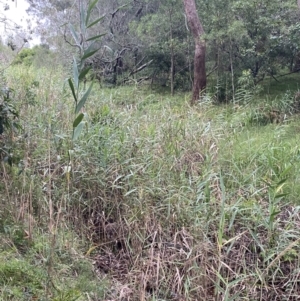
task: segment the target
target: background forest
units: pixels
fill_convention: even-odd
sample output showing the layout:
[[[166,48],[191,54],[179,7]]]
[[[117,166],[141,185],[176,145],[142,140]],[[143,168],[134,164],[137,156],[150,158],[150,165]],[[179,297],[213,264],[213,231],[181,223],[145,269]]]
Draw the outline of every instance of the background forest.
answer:
[[[207,86],[193,106],[190,101],[193,86],[195,42],[182,0],[110,0],[86,1],[28,0],[30,16],[36,19],[37,27],[26,32],[17,27],[8,27],[10,34],[2,37],[0,45],[0,271],[0,300],[26,301],[171,300],[178,301],[203,300],[298,300],[300,292],[299,232],[300,152],[299,145],[300,75],[300,3],[291,0],[281,1],[195,0],[204,33],[200,37],[206,48],[206,66]],[[41,43],[31,48],[27,47],[34,33],[39,35]],[[3,10],[9,9],[10,1],[2,1]],[[0,23],[8,22],[0,11]]]

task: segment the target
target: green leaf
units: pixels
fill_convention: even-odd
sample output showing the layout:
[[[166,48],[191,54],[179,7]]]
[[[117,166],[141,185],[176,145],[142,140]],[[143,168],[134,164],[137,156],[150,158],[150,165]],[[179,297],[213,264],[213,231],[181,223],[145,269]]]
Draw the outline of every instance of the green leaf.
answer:
[[[77,104],[77,99],[73,83],[70,77],[68,80],[68,82],[72,92],[75,103]]]
[[[77,140],[77,139],[81,133],[84,125],[84,122],[80,122],[82,123],[79,123],[77,127],[73,129],[73,135],[72,139],[73,141]]]
[[[89,28],[98,23],[106,16],[104,14],[103,16],[97,19],[93,22],[88,25],[87,28]]]
[[[74,56],[73,63],[73,78],[76,90],[78,89],[79,85],[79,81],[78,68],[77,63],[75,58]]]
[[[91,67],[88,67],[84,69],[80,72],[79,76],[79,80],[85,79],[84,78],[86,75],[91,69]]]
[[[292,167],[292,165],[290,165],[279,175],[282,177],[284,177],[288,174]]]
[[[98,47],[96,50],[92,50],[94,47],[94,43],[92,43],[85,51],[82,57],[81,56],[81,61],[83,61],[87,58],[91,56],[96,53],[99,49]]]
[[[86,13],[84,9],[83,4],[81,4],[80,13],[80,15],[81,29],[83,36],[85,36],[86,28],[85,22],[86,18]]]
[[[289,179],[285,178],[281,180],[277,183],[277,186],[280,186],[288,180]]]
[[[282,198],[288,195],[288,193],[284,193],[282,194],[278,194],[274,196],[274,199]]]
[[[98,35],[87,39],[86,41],[90,41],[95,40],[107,34],[105,33]]]
[[[90,2],[87,10],[86,20],[85,21],[87,26],[90,16],[90,15],[92,11],[96,4],[97,4],[98,0],[93,0],[95,1]]]
[[[79,112],[84,105],[92,89],[94,82],[92,82],[89,88],[82,97],[77,106],[76,105],[76,109],[75,114],[79,113]]]
[[[72,24],[69,24],[69,27],[74,40],[77,45],[80,45],[80,42],[77,34]]]
[[[84,114],[82,113],[80,113],[76,118],[73,123],[73,128],[76,128],[83,119],[84,118]]]
[[[273,211],[269,217],[269,222],[274,222],[275,218],[281,211],[274,211],[274,213]]]
[[[97,49],[90,52],[85,53],[82,58],[82,60],[84,60],[89,57],[96,53],[99,49],[100,48]]]
[[[284,179],[279,182],[277,184],[275,191],[276,194],[281,191],[283,187],[284,187],[286,183],[284,183],[288,180],[286,179]]]

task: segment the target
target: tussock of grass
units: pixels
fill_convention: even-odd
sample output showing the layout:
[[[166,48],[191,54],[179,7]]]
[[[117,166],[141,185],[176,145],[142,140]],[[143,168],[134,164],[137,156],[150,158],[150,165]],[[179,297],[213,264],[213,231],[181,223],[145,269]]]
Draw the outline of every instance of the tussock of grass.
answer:
[[[77,142],[71,143],[72,104],[70,95],[62,87],[63,74],[58,72],[40,73],[31,69],[26,70],[26,86],[18,85],[19,79],[24,77],[24,71],[16,67],[7,74],[10,84],[15,88],[16,98],[24,96],[26,101],[19,104],[25,131],[14,138],[13,146],[22,158],[22,164],[10,166],[2,164],[3,183],[0,190],[4,196],[0,209],[2,219],[0,236],[5,246],[0,253],[4,263],[0,265],[0,275],[5,283],[5,290],[0,290],[0,298],[11,300],[27,300],[22,287],[29,287],[32,295],[42,300],[274,300],[290,300],[299,293],[298,280],[299,275],[298,244],[299,229],[298,185],[299,155],[297,133],[299,125],[297,119],[282,105],[284,96],[278,96],[262,114],[265,119],[256,118],[261,105],[258,101],[244,105],[215,106],[209,99],[193,108],[189,107],[186,95],[169,96],[158,94],[143,87],[121,87],[117,89],[94,89],[90,103],[85,108],[88,117],[86,130]],[[287,117],[274,124],[266,114],[275,108]],[[31,88],[31,102],[25,97],[28,83],[35,81],[41,83]],[[9,290],[11,299],[4,298]]]

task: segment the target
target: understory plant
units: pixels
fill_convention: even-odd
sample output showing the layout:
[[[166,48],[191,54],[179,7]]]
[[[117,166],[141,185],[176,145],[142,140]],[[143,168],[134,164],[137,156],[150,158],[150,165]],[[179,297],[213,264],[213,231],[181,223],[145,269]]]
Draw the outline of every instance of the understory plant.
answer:
[[[0,141],[0,157],[5,161],[12,165],[13,160],[12,149],[11,151],[12,146],[11,144],[13,136],[16,131],[21,129],[21,126],[19,122],[19,114],[14,104],[14,100],[12,96],[14,91],[8,87],[5,82],[1,81],[0,86],[0,137],[3,137]]]
[[[68,79],[69,86],[72,92],[73,99],[75,104],[75,119],[73,122],[73,135],[72,137],[73,141],[77,139],[81,132],[84,126],[84,118],[85,114],[81,111],[85,104],[92,90],[93,82],[90,85],[88,89],[85,89],[85,83],[83,89],[81,88],[86,76],[91,69],[91,66],[86,66],[86,60],[98,51],[96,44],[97,42],[104,34],[93,36],[89,36],[88,30],[100,22],[103,18],[103,16],[93,21],[90,21],[90,17],[93,9],[99,0],[94,0],[89,3],[86,10],[80,1],[80,26],[78,32],[71,23],[69,27],[76,46],[79,50],[78,59],[74,55],[73,62],[73,77]]]

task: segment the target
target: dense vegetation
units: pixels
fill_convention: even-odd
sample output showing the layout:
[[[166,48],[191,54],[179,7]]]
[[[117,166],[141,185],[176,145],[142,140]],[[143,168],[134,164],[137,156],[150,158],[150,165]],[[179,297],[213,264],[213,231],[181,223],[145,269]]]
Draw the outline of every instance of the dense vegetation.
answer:
[[[21,132],[6,132],[1,138],[1,152],[8,148],[13,164],[1,163],[1,262],[0,267],[2,300],[76,300],[113,300],[188,300],[231,299],[270,300],[279,295],[283,298],[297,293],[298,240],[299,150],[297,134],[300,125],[295,114],[298,105],[294,98],[299,76],[287,77],[280,85],[290,90],[278,90],[277,82],[271,80],[267,82],[261,95],[252,97],[246,105],[231,104],[224,106],[215,105],[211,97],[192,109],[187,103],[188,95],[180,94],[172,98],[166,93],[159,93],[142,86],[121,87],[117,89],[95,89],[86,110],[88,122],[83,136],[72,146],[70,125],[73,119],[71,95],[62,85],[64,74],[60,71],[15,66],[5,71],[6,82],[13,90],[11,96],[20,113],[19,123],[24,127]]]
[[[296,300],[299,295],[299,184],[300,152],[298,143],[300,99],[299,87],[296,4],[277,1],[270,3],[223,1],[222,7],[215,1],[201,2],[208,46],[207,64],[214,71],[209,75],[206,93],[195,106],[190,106],[191,54],[193,48],[178,1],[134,1],[136,6],[113,1],[106,7],[100,0],[95,3],[99,16],[81,12],[84,23],[68,27],[65,37],[69,43],[72,36],[75,49],[62,43],[62,35],[49,34],[47,43],[30,49],[12,50],[10,45],[1,44],[0,111],[0,196],[0,300],[80,301],[121,300]],[[52,1],[48,2],[32,1],[40,14],[48,15],[50,22],[59,21],[60,13],[72,17],[77,8],[66,1]],[[99,31],[88,32],[86,26],[102,15],[101,6],[112,12],[110,17],[98,18]],[[171,82],[170,63],[174,59],[180,71],[174,76],[175,94],[171,95],[169,87]],[[141,45],[135,52],[113,50],[112,45],[119,46],[124,43]],[[101,82],[92,84],[97,68],[101,71]],[[109,27],[112,36],[96,37]],[[80,31],[86,33],[79,42]],[[106,56],[109,52],[113,56],[110,61]],[[174,38],[166,40],[171,31]],[[247,26],[254,23],[255,30]],[[71,63],[70,53],[75,53]]]
[[[89,37],[106,34],[99,39],[88,41],[87,46],[95,42],[94,47],[100,50],[89,61],[95,77],[104,85],[114,86],[142,81],[151,82],[153,86],[166,86],[172,91],[191,91],[193,73],[194,41],[187,23],[182,0],[136,0],[132,1],[122,0],[98,0],[90,19],[104,18],[90,30]],[[206,56],[207,74],[215,80],[216,84],[211,86],[219,101],[230,101],[238,91],[243,72],[249,72],[255,84],[260,82],[266,77],[277,77],[284,73],[299,71],[299,8],[296,0],[282,0],[266,1],[250,0],[246,2],[238,0],[197,0],[196,3],[204,30],[203,38],[206,44]],[[78,21],[79,11],[78,5],[88,2],[84,0],[63,2],[55,0],[29,0],[31,14],[40,20],[38,30],[44,44],[56,50],[59,55],[60,63],[68,66],[77,48],[73,46],[79,43],[81,35],[76,36],[78,41],[74,44],[74,35],[68,24],[73,24],[73,28],[84,36],[85,32]],[[24,41],[8,40],[7,43],[17,49]]]

